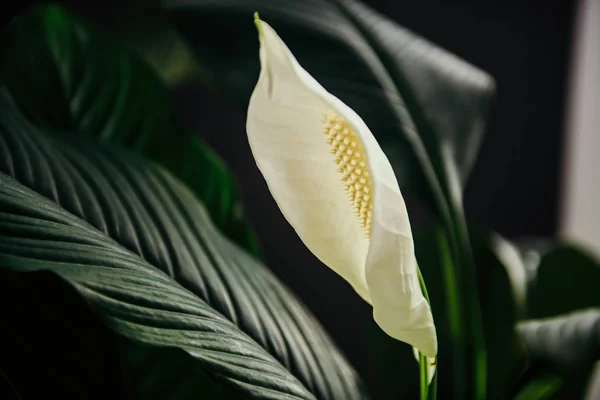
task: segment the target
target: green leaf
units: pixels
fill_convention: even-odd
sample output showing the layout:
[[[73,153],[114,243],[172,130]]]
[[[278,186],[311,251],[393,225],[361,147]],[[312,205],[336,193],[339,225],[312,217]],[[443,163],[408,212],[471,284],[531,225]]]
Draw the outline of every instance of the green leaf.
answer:
[[[600,296],[597,291],[600,284],[600,263],[588,253],[577,247],[571,245],[557,244],[547,244],[539,250],[526,250],[526,254],[539,260],[538,263],[530,265],[531,276],[529,285],[528,302],[528,318],[544,318],[558,315],[589,307],[600,307]]]
[[[160,163],[189,186],[206,205],[215,224],[228,236],[255,254],[259,254],[258,246],[244,218],[243,209],[237,195],[238,188],[222,161],[207,147],[199,137],[186,130],[179,121],[170,103],[170,95],[159,78],[144,61],[58,6],[45,5],[34,7],[24,14],[14,19],[3,34],[0,51],[3,60],[0,69],[4,83],[29,119],[41,126],[93,137],[134,151]]]
[[[600,308],[585,310],[550,318],[524,321],[518,324],[517,328],[530,357],[535,362],[540,362],[558,369],[571,372],[575,369],[585,369],[589,371],[589,367],[596,361],[600,359]]]
[[[436,214],[445,232],[456,275],[458,314],[454,323],[459,324],[463,335],[457,336],[451,346],[456,364],[452,371],[455,391],[453,395],[457,399],[486,397],[486,358],[477,293],[477,281],[461,204],[463,187],[475,158],[494,91],[494,83],[487,74],[410,32],[354,0],[307,0],[300,3],[296,0],[162,0],[203,67],[211,73],[212,81],[246,104],[257,81],[259,68],[257,35],[252,24],[252,14],[256,12],[277,31],[304,68],[329,91],[353,108],[365,121],[390,159],[402,189],[412,191]]]
[[[525,347],[531,364],[529,368],[534,376],[536,371],[547,372],[558,375],[563,381],[557,398],[581,398],[594,365],[600,358],[600,308],[579,311],[550,318],[531,320],[520,322],[517,327],[518,332]]]
[[[565,315],[552,319],[522,321],[518,326],[519,343],[523,353],[522,358],[529,364],[514,390],[518,398],[553,398],[568,399],[581,397],[591,363],[599,357],[593,341],[597,339],[593,315],[585,315],[579,310],[600,305],[596,287],[600,279],[598,263],[588,254],[575,246],[562,244],[544,239],[521,240],[518,247],[497,235],[480,231],[471,235],[473,242],[483,238],[492,245],[496,254],[500,257],[508,273],[517,302],[518,319],[534,315],[547,317],[578,310],[568,321]],[[493,352],[494,346],[489,346],[489,352]],[[496,337],[503,338],[499,330]],[[500,298],[492,294],[491,299]]]
[[[315,319],[266,268],[222,236],[212,224],[204,208],[186,187],[164,170],[130,155],[102,146],[95,149],[82,139],[70,134],[46,135],[22,117],[3,93],[0,100],[0,266],[17,271],[49,270],[57,274],[73,286],[102,320],[116,333],[137,344],[179,349],[210,377],[248,397],[276,399],[293,398],[353,399],[365,397],[360,381]],[[169,381],[178,386],[189,384],[196,376],[187,374]],[[156,364],[143,364],[146,383]]]

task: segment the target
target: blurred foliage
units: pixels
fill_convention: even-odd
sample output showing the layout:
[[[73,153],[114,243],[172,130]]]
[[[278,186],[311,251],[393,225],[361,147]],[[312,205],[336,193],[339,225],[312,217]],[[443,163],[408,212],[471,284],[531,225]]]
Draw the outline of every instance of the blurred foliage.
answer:
[[[218,227],[235,241],[255,254],[259,254],[258,244],[245,219],[242,206],[237,194],[238,186],[221,160],[200,138],[183,127],[172,107],[169,93],[154,71],[138,57],[59,7],[38,5],[27,12],[26,16],[14,19],[4,32],[0,40],[0,52],[3,61],[0,66],[0,77],[22,109],[32,121],[42,126],[94,137],[98,140],[126,148],[159,162],[187,184],[210,209],[211,216]]]
[[[549,244],[540,250],[531,249],[525,250],[530,257],[534,254],[538,263],[529,266],[530,272],[528,295],[528,318],[540,318],[551,317],[590,307],[600,307],[600,295],[598,291],[600,280],[600,263],[585,251],[572,245],[560,244],[554,245]]]

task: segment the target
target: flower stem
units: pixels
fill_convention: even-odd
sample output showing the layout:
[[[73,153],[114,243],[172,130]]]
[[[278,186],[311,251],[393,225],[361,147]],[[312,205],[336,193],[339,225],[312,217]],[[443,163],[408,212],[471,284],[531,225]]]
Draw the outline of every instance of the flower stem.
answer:
[[[420,353],[419,354],[419,360],[420,382],[420,400],[428,400],[428,393],[429,389],[428,378],[427,358]]]
[[[432,372],[429,367],[429,361],[426,356],[419,352],[420,389],[420,400],[429,400],[427,399],[435,400],[437,393],[437,373],[433,369],[433,379],[429,385],[429,374]],[[430,301],[424,280],[419,269],[417,268],[418,277],[421,290],[426,300],[430,305]]]

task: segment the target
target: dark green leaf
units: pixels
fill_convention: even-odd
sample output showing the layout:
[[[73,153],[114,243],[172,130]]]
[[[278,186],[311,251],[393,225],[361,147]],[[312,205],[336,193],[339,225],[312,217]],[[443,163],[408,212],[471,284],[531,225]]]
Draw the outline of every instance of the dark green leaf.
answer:
[[[551,398],[562,399],[582,398],[586,386],[591,375],[593,366],[600,358],[600,308],[580,311],[551,318],[530,320],[519,323],[517,329],[523,343],[527,351],[530,363],[528,375],[535,378],[524,377],[527,385],[536,380],[538,376],[549,373],[559,376],[562,381],[561,388],[556,388],[557,394]]]
[[[589,372],[591,364],[600,359],[600,308],[586,310],[551,318],[525,321],[518,324],[518,331],[530,357],[535,362],[540,362],[558,369],[571,372],[575,369],[584,369]]]
[[[188,185],[206,205],[216,225],[227,235],[257,255],[258,247],[244,219],[242,206],[237,197],[237,187],[224,164],[200,139],[183,128],[171,107],[169,94],[158,77],[143,61],[59,7],[51,5],[35,7],[13,20],[3,35],[0,53],[2,57],[1,69],[3,81],[27,116],[38,125],[89,136],[133,150],[160,163]]]
[[[599,299],[595,288],[600,281],[598,264],[592,257],[576,247],[557,243],[547,239],[529,239],[519,241],[519,249],[496,235],[489,236],[508,271],[515,292],[522,306],[519,307],[520,319],[527,315],[554,316],[558,314],[598,305]],[[569,322],[562,316],[556,319],[523,322],[519,325],[520,343],[524,348],[524,357],[528,362],[526,372],[519,380],[514,394],[523,398],[543,398],[568,399],[581,397],[591,363],[599,356],[594,354],[594,329],[593,318],[582,316],[573,315],[573,320]],[[486,236],[479,233],[480,238]]]
[[[540,250],[529,249],[524,252],[531,258],[535,256],[539,261],[535,264],[530,264],[529,268],[531,273],[528,292],[528,317],[533,318],[544,318],[558,315],[589,307],[600,307],[600,295],[597,290],[600,285],[600,263],[588,253],[572,245],[548,244]]]
[[[0,265],[18,271],[51,270],[69,282],[108,326],[125,338],[142,345],[179,348],[193,358],[195,365],[212,377],[248,396],[263,398],[294,398],[351,399],[364,397],[359,380],[314,318],[267,269],[219,234],[202,206],[188,189],[164,170],[132,156],[103,147],[94,150],[83,140],[71,134],[47,136],[17,113],[3,94],[0,98],[0,170],[3,174],[0,188]],[[177,386],[196,377],[185,374]],[[153,365],[146,365],[145,374],[151,374]]]

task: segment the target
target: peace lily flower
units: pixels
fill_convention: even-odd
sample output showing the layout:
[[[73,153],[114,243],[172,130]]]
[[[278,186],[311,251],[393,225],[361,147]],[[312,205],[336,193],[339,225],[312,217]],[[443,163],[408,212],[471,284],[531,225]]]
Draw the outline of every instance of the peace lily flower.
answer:
[[[437,338],[431,310],[420,288],[411,228],[405,204],[390,163],[366,124],[352,109],[327,91],[301,66],[274,30],[255,15],[255,21],[259,31],[261,71],[258,82],[249,102],[247,125],[249,143],[257,164],[267,183],[270,191],[284,216],[293,227],[305,245],[325,264],[346,280],[363,299],[373,306],[374,319],[387,334],[414,347],[432,360],[437,354]]]

